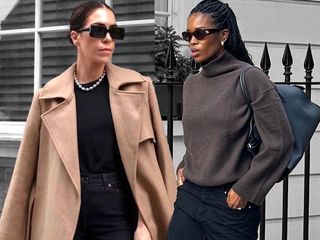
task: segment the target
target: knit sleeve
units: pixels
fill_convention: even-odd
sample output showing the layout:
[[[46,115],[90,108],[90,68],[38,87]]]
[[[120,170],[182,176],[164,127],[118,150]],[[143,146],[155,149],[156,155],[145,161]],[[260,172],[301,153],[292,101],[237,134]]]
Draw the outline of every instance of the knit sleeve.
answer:
[[[263,72],[257,69],[249,69],[245,78],[248,88],[251,100],[251,104],[256,125],[262,141],[258,154],[252,158],[249,170],[233,185],[233,189],[241,196],[247,200],[256,204],[260,205],[269,191],[279,178],[283,172],[286,166],[291,153],[294,141],[290,126],[280,98],[273,84]]]

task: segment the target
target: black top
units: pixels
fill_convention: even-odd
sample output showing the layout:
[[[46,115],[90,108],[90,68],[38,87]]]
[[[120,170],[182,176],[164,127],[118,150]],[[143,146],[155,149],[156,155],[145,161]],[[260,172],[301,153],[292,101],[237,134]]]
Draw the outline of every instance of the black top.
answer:
[[[123,173],[123,167],[119,151],[114,128],[109,99],[109,84],[106,76],[95,89],[88,91],[82,91],[75,83],[74,88],[76,99],[77,124],[78,142],[78,148],[80,164],[80,170],[81,174],[92,173],[99,173],[116,172]],[[91,83],[81,85],[84,87],[91,87],[96,82],[91,82]]]

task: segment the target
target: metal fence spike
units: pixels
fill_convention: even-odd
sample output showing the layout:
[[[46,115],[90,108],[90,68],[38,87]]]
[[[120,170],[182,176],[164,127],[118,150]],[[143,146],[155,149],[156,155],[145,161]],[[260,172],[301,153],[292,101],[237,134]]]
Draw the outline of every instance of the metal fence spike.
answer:
[[[285,70],[283,74],[285,77],[285,82],[290,82],[290,77],[292,73],[291,70],[291,66],[293,63],[292,55],[290,49],[289,44],[287,43],[285,48],[282,60],[283,65]]]
[[[268,74],[269,70],[271,67],[271,63],[268,51],[267,43],[265,43],[265,44],[262,56],[260,63],[260,66],[265,73]]]
[[[167,70],[173,70],[176,66],[176,61],[175,52],[172,39],[170,39],[168,50],[166,58],[165,66]]]
[[[291,51],[288,43],[287,43],[285,48],[282,60],[283,65],[286,67],[290,67],[293,63],[293,61]]]
[[[309,71],[313,69],[314,67],[314,63],[311,49],[311,45],[309,42],[307,52],[305,60],[304,65],[305,70],[309,70]]]

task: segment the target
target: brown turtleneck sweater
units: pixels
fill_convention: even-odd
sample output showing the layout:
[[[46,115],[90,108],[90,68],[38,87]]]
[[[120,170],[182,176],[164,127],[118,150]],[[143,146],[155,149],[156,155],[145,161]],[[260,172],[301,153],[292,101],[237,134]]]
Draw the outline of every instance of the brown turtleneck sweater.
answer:
[[[293,135],[282,104],[273,84],[263,72],[258,69],[249,69],[246,73],[245,80],[247,84],[251,100],[256,124],[262,140],[259,153],[252,158],[244,149],[249,129],[250,110],[240,89],[239,76],[241,69],[249,64],[240,61],[233,57],[229,52],[225,51],[223,55],[205,65],[200,73],[187,79],[184,85],[183,104],[183,119],[184,139],[186,150],[184,157],[184,174],[187,179],[199,185],[206,186],[217,186],[228,183],[234,183],[232,188],[241,196],[251,202],[260,205],[268,192],[279,178],[285,168],[293,146]]]

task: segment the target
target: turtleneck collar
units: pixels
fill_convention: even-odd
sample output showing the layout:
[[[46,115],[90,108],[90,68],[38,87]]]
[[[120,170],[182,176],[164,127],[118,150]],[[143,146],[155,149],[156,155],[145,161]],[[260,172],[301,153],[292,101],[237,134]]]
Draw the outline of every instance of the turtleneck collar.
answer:
[[[242,62],[238,60],[231,54],[226,50],[225,50],[222,55],[215,59],[202,66],[202,69],[201,74],[205,76],[206,77],[214,77],[234,70],[238,68],[239,68],[239,66],[243,64]]]

